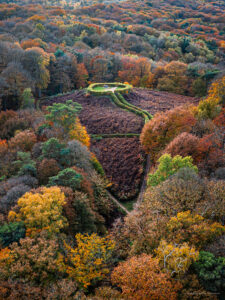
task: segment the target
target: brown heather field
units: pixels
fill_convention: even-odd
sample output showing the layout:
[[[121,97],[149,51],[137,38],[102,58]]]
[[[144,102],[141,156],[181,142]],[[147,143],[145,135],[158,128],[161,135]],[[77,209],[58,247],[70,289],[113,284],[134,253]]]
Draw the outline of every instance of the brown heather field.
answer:
[[[137,196],[138,191],[142,181],[145,161],[145,156],[141,148],[138,137],[128,138],[104,138],[96,140],[92,139],[92,143],[91,150],[94,152],[101,163],[109,180],[112,184],[111,189],[112,193],[122,201],[132,199]],[[64,102],[71,99],[82,105],[82,110],[79,116],[82,124],[85,125],[89,134],[131,133],[140,133],[144,124],[143,119],[132,113],[125,111],[114,105],[108,97],[86,96],[84,91],[77,91],[71,94],[53,97],[42,102],[42,106],[52,105],[55,102]],[[164,111],[186,103],[197,103],[199,99],[165,92],[154,91],[140,88],[135,88],[125,97],[127,101],[148,111],[153,115],[157,112]]]

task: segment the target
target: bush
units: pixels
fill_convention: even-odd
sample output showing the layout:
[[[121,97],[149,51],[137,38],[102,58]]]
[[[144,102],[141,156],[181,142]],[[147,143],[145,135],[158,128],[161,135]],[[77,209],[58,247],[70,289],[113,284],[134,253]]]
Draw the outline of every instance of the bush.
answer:
[[[195,125],[196,121],[194,117],[189,108],[185,107],[178,107],[164,113],[159,113],[155,115],[153,119],[146,123],[143,129],[140,137],[141,143],[146,153],[149,153],[151,156],[151,158],[154,162],[158,157],[160,151],[165,148],[165,146],[179,134],[183,132],[190,132],[193,126]]]
[[[26,152],[27,151],[31,151],[31,150],[33,146],[37,141],[37,139],[35,133],[29,130],[25,130],[16,134],[15,137],[11,138],[9,141],[9,147],[14,150]]]
[[[167,179],[174,174],[179,170],[183,168],[189,168],[193,170],[197,173],[198,172],[198,168],[192,164],[193,159],[189,156],[182,158],[182,157],[178,155],[172,158],[170,154],[165,154],[160,157],[158,161],[159,163],[157,170],[152,174],[148,174],[148,185],[151,186],[156,186]]]
[[[184,132],[180,134],[171,141],[167,146],[164,151],[164,153],[168,153],[169,154],[173,157],[177,155],[179,155],[183,157],[189,156],[193,157],[194,162],[197,155],[197,148],[199,140],[199,138],[192,134]]]
[[[212,253],[201,251],[199,256],[199,260],[194,264],[195,271],[196,271],[199,278],[200,282],[205,288],[205,289],[215,293],[220,293],[218,294],[224,295],[225,291],[225,259],[224,257],[220,257],[216,258]]]
[[[0,226],[0,243],[3,247],[7,247],[8,246],[12,243],[14,242],[18,242],[20,239],[25,237],[26,230],[23,223],[21,222],[13,222],[15,223],[8,222],[10,223],[6,223],[2,226]]]
[[[182,287],[173,281],[168,274],[162,272],[159,265],[158,259],[154,258],[149,255],[143,254],[138,257],[133,257],[124,262],[120,263],[113,271],[111,277],[112,283],[118,286],[122,289],[122,294],[125,298],[129,299],[133,299],[137,300],[146,299],[156,300],[177,299],[177,291]]]
[[[37,177],[41,185],[46,185],[48,182],[50,177],[52,177],[58,174],[60,170],[60,168],[56,160],[52,159],[43,159],[38,166],[37,171]]]
[[[59,172],[56,176],[49,178],[49,186],[56,186],[54,185],[69,187],[74,191],[78,188],[79,188],[82,180],[82,176],[74,170],[70,168],[68,168]]]

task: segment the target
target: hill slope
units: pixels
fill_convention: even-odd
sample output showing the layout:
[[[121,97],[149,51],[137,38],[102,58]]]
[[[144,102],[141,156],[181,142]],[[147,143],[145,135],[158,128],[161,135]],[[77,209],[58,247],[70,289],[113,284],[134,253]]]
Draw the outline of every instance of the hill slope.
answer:
[[[140,134],[144,123],[142,118],[132,113],[121,109],[113,104],[110,98],[106,96],[100,97],[91,95],[87,96],[84,91],[77,91],[73,93],[65,95],[52,97],[42,102],[42,105],[49,105],[55,102],[64,102],[69,99],[77,102],[82,105],[82,110],[79,116],[82,124],[86,126],[88,133],[92,135],[99,135],[100,138],[92,137],[91,149],[96,155],[103,167],[109,180],[112,183],[111,192],[122,201],[133,199],[137,196],[142,180],[144,172],[146,158],[139,141],[139,137],[125,137],[127,136],[118,137],[101,138],[101,134],[122,134],[131,133]],[[199,99],[165,92],[161,92],[139,88],[135,88],[128,94],[124,96],[128,102],[146,110],[153,115],[158,112],[173,108],[173,107],[189,103],[197,103]]]

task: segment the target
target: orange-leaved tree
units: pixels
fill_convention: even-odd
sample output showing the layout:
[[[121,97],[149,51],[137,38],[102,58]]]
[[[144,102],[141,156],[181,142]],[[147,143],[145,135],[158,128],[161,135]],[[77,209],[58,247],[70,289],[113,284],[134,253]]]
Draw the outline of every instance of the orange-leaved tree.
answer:
[[[159,113],[155,115],[153,119],[146,123],[143,129],[140,137],[141,143],[146,153],[150,154],[153,161],[154,161],[160,156],[159,153],[174,137],[183,132],[190,132],[193,126],[195,125],[196,121],[189,107],[177,107],[173,109],[164,113]]]
[[[126,261],[119,264],[113,271],[111,277],[112,283],[118,285],[122,290],[122,294],[126,299],[139,300],[170,300],[177,299],[177,292],[182,286],[171,279],[170,275],[161,271],[158,260],[157,258],[154,258],[150,255],[143,254],[140,256],[135,256],[131,258]]]

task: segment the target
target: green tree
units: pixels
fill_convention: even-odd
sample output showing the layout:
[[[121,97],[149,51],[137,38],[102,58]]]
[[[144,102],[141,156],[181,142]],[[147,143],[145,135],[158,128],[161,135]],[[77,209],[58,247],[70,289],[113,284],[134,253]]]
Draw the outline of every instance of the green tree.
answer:
[[[49,186],[54,186],[54,185],[70,187],[71,189],[75,191],[76,189],[80,187],[80,183],[82,179],[82,175],[81,175],[74,170],[70,168],[67,168],[58,173],[56,176],[49,178]]]
[[[23,222],[13,222],[15,223],[10,222],[8,223],[6,223],[1,226],[0,227],[0,243],[3,247],[7,247],[9,245],[14,242],[18,242],[20,239],[25,237],[26,230],[24,225]]]
[[[157,169],[153,174],[149,174],[148,179],[148,185],[151,186],[156,186],[167,179],[168,178],[172,175],[176,173],[179,169],[189,167],[187,168],[193,169],[196,173],[198,172],[198,168],[192,164],[193,159],[189,156],[184,157],[184,158],[178,155],[174,156],[176,157],[171,157],[171,155],[169,154],[164,154],[158,160],[159,164]]]
[[[34,108],[35,102],[35,100],[32,93],[31,88],[26,88],[23,92],[21,97],[22,101],[21,106],[22,109],[30,108]]]
[[[55,103],[51,106],[48,106],[47,110],[50,112],[46,116],[46,120],[53,123],[56,126],[63,127],[66,132],[68,133],[72,128],[75,122],[76,118],[78,114],[81,110],[82,109],[81,105],[71,100],[67,100],[66,103]]]
[[[195,262],[194,267],[203,286],[208,290],[212,292],[219,293],[224,296],[225,290],[225,259],[224,257],[220,257],[216,258],[212,253],[201,251],[199,257],[199,261]]]

